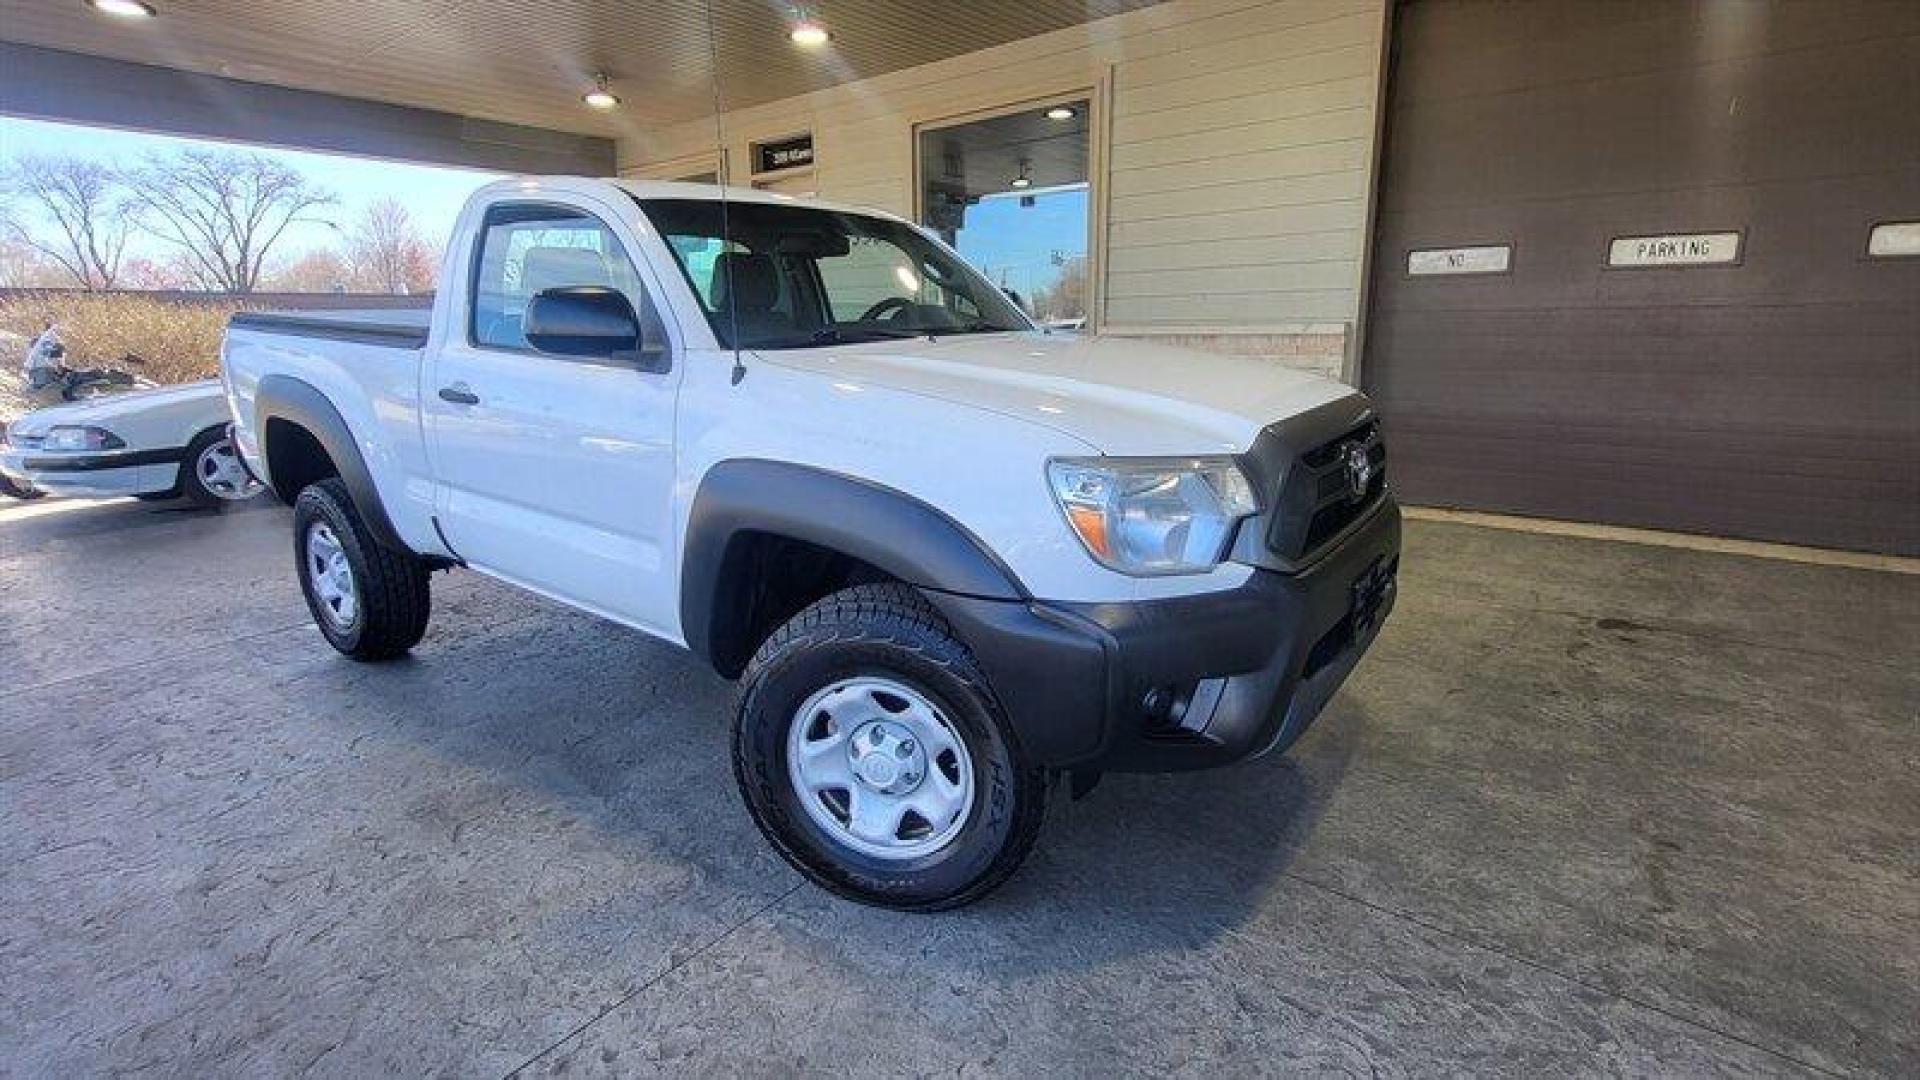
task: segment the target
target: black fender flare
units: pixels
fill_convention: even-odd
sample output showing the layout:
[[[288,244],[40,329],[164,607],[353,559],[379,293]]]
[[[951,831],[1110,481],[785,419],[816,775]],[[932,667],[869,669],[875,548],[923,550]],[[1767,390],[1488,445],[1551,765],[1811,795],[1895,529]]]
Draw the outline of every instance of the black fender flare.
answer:
[[[319,443],[334,465],[364,523],[379,544],[401,553],[410,551],[394,529],[352,431],[333,403],[314,385],[288,375],[273,374],[262,377],[255,391],[254,404],[256,446],[260,447],[265,480],[283,502],[291,504],[299,492],[282,490],[272,477],[267,437],[270,420],[281,420],[303,429]]]
[[[684,641],[696,654],[723,669],[716,613],[741,598],[733,590],[742,586],[722,579],[732,548],[743,537],[768,535],[807,542],[866,563],[903,582],[927,590],[984,599],[1023,601],[1031,598],[1014,573],[980,539],[944,512],[909,494],[862,479],[814,467],[761,459],[730,459],[714,465],[702,479],[692,504],[682,550],[681,623]]]

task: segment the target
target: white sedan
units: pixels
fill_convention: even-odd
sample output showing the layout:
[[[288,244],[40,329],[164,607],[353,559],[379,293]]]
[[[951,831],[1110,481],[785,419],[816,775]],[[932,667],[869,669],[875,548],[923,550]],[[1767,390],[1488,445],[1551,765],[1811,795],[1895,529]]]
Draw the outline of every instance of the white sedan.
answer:
[[[94,497],[131,496],[152,499],[182,497],[207,508],[251,498],[263,490],[237,456],[225,431],[230,420],[221,383],[214,379],[190,384],[115,394],[43,409],[22,416],[7,427],[0,448],[0,472],[14,488],[49,494]]]

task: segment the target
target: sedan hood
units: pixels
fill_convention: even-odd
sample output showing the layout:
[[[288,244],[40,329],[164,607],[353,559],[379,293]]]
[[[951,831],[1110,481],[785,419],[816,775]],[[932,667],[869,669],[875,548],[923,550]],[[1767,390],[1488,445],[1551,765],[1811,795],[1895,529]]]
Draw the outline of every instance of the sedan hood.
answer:
[[[24,435],[44,434],[52,427],[66,425],[91,425],[109,427],[119,417],[160,407],[184,404],[206,399],[220,399],[223,394],[221,383],[215,379],[167,387],[111,393],[84,401],[47,407],[24,415],[14,422],[10,429]]]
[[[1013,416],[1069,434],[1101,453],[1116,455],[1186,455],[1245,451],[1267,424],[1355,393],[1341,383],[1261,359],[1231,356],[1122,338],[1032,333],[998,333],[763,353],[763,361],[816,372],[851,385],[869,383]]]

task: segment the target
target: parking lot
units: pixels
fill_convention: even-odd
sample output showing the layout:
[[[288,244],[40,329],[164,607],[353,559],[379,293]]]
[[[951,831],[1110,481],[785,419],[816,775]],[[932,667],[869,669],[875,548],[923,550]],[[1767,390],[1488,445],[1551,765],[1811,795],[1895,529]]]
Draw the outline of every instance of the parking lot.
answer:
[[[436,579],[434,626],[413,658],[390,666],[354,666],[323,645],[294,587],[285,510],[263,507],[217,516],[138,504],[42,502],[0,509],[0,1074],[357,1075],[948,1073],[1742,1074],[1902,1073],[1920,1056],[1920,577],[1426,522],[1410,523],[1400,608],[1356,676],[1293,754],[1207,775],[1108,778],[1085,802],[1057,804],[1035,857],[1010,886],[960,913],[915,917],[853,907],[804,884],[760,840],[736,798],[727,753],[730,688],[686,654],[464,573]]]

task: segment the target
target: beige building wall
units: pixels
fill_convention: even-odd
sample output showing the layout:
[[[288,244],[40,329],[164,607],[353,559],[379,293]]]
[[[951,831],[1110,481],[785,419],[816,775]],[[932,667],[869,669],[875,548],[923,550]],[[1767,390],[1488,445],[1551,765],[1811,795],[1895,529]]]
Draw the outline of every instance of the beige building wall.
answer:
[[[1162,5],[970,54],[621,141],[618,148],[622,173],[659,175],[712,167],[716,145],[724,148],[734,183],[745,183],[751,143],[811,131],[816,159],[810,185],[821,197],[915,214],[915,126],[1084,90],[1094,97],[1094,320],[1100,332],[1172,340],[1342,375],[1349,373],[1361,305],[1386,23],[1386,0],[1172,0]]]

